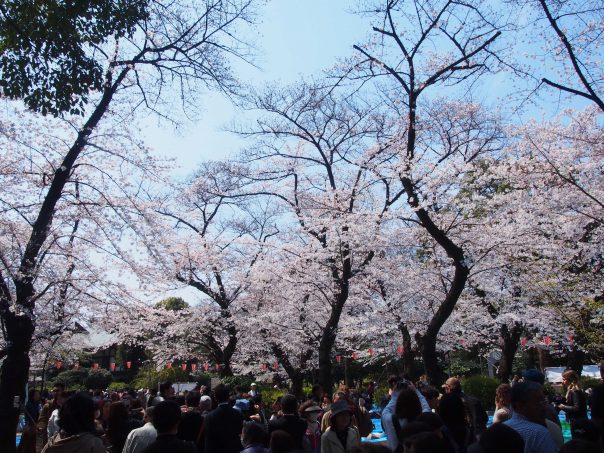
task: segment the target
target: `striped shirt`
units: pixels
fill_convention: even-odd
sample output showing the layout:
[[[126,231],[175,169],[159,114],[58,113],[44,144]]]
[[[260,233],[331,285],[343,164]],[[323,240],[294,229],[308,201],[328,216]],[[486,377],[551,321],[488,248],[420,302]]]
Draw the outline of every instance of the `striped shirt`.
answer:
[[[512,418],[504,422],[504,424],[512,428],[520,434],[525,443],[524,453],[557,453],[558,451],[551,435],[546,427],[528,420],[527,418],[517,412],[513,412]]]

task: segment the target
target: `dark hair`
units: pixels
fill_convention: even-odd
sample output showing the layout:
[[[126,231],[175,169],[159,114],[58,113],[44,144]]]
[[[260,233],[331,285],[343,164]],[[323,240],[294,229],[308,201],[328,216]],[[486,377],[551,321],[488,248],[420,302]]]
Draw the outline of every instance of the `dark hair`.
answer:
[[[243,424],[242,436],[244,442],[246,445],[253,444],[264,444],[266,435],[266,433],[263,426],[253,421],[248,421]]]
[[[323,388],[321,384],[315,384],[312,386],[312,390],[311,393],[314,394],[318,391],[321,390],[319,391],[323,392]]]
[[[109,416],[107,420],[107,436],[110,440],[116,451],[119,451],[123,446],[129,431],[128,421],[129,417],[129,412],[126,406],[121,402],[112,402],[110,406]]]
[[[410,438],[405,439],[404,444],[405,450],[409,449],[413,449],[414,453],[445,453],[445,448],[442,439],[432,432],[422,432],[409,437]]]
[[[422,386],[421,390],[420,391],[424,397],[428,400],[435,398],[437,398],[440,394],[440,393],[435,387],[425,384],[427,385]]]
[[[406,424],[401,428],[400,433],[400,437],[399,442],[402,444],[404,440],[410,437],[420,433],[428,432],[432,432],[433,430],[431,426],[427,424],[422,422],[413,421]]]
[[[524,453],[524,441],[521,435],[514,429],[502,423],[495,423],[485,430],[480,437],[479,445],[487,452],[498,453]]]
[[[160,393],[164,393],[165,391],[170,389],[172,386],[172,382],[168,381],[167,382],[161,383],[159,387],[159,389]]]
[[[527,403],[530,399],[532,393],[542,390],[542,386],[534,381],[527,381],[523,382],[520,382],[514,385],[511,390],[511,402],[513,408],[519,403]]]
[[[415,422],[419,422],[428,425],[431,429],[433,431],[439,430],[443,427],[444,423],[442,419],[438,414],[431,412],[423,412],[419,416],[415,418]]]
[[[93,400],[87,395],[82,393],[78,393],[67,399],[59,411],[59,416],[58,425],[63,431],[69,435],[75,435],[84,432],[94,432],[95,428],[94,419],[94,414],[95,410]]]
[[[65,384],[61,382],[55,382],[53,386],[53,388],[59,387],[63,390],[65,390]]]
[[[28,400],[33,400],[35,393],[38,392],[39,394],[39,390],[38,390],[34,388],[30,388],[28,394]]]
[[[153,425],[156,429],[158,433],[166,433],[176,428],[181,418],[181,410],[176,402],[167,400],[161,402],[154,406],[153,417]]]
[[[586,419],[578,419],[573,421],[571,428],[572,439],[581,439],[595,443],[599,442],[600,434],[598,428],[595,423],[590,420]]]
[[[387,446],[378,444],[364,443],[359,446],[353,447],[350,453],[391,453],[392,451]]]
[[[395,415],[402,419],[412,420],[422,413],[421,403],[415,391],[410,388],[405,388],[399,392],[395,409]]]
[[[217,402],[221,403],[226,402],[229,400],[230,392],[229,388],[225,385],[221,383],[217,385],[214,389],[214,395],[217,401]]]
[[[284,395],[281,399],[281,404],[282,412],[285,414],[290,414],[295,413],[298,405],[298,402],[295,396],[291,394],[286,394],[288,395]]]
[[[457,443],[459,445],[464,445],[468,434],[467,429],[466,409],[463,401],[460,395],[456,393],[447,393],[441,398],[437,412],[450,432],[453,438]]]
[[[270,439],[269,446],[270,453],[288,453],[295,449],[295,443],[293,438],[288,432],[281,430],[277,430],[272,432]]]
[[[185,399],[186,403],[188,406],[197,407],[199,404],[201,396],[199,392],[195,391],[192,391],[187,394]]]

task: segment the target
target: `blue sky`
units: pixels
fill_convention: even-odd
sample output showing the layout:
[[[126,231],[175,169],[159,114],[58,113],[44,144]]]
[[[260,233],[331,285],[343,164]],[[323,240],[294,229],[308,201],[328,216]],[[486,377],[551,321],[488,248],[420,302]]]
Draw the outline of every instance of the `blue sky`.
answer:
[[[259,12],[259,21],[254,38],[258,53],[255,63],[260,69],[247,65],[238,65],[237,74],[242,80],[260,86],[268,82],[279,81],[285,83],[295,82],[299,78],[317,74],[334,64],[339,57],[344,57],[352,53],[352,45],[363,41],[370,31],[370,23],[364,18],[351,14],[348,10],[357,2],[349,0],[271,0]],[[238,138],[223,129],[236,118],[238,113],[228,100],[216,93],[207,93],[201,100],[203,111],[201,118],[194,123],[184,124],[178,132],[164,124],[158,126],[155,120],[150,119],[144,123],[147,144],[160,154],[176,158],[178,167],[173,174],[180,177],[187,175],[200,161],[221,158],[239,149],[243,144]]]

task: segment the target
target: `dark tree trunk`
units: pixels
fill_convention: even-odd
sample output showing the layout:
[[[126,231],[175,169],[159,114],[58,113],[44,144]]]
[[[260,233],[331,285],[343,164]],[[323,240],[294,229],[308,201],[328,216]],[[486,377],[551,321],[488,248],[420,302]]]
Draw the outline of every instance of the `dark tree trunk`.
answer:
[[[319,343],[319,383],[328,394],[333,393],[333,385],[334,385],[332,372],[333,370],[331,355],[335,344],[338,324],[344,305],[348,297],[349,285],[348,279],[343,279],[339,282],[340,290],[336,302],[332,307],[330,318],[324,328]]]
[[[420,349],[425,372],[427,375],[430,383],[439,389],[444,380],[443,372],[441,367],[438,362],[438,358],[436,349],[437,337],[433,335],[426,334],[416,338]]]
[[[539,362],[539,368],[541,372],[544,372],[544,369],[550,365],[550,358],[549,349],[544,348],[540,346],[537,350]]]
[[[513,363],[523,329],[522,325],[519,323],[514,323],[511,330],[505,324],[501,325],[499,343],[501,350],[501,358],[499,362],[498,377],[502,382],[507,382],[512,374],[513,370]]]
[[[47,239],[59,201],[77,159],[88,143],[88,138],[106,112],[117,89],[128,73],[129,69],[123,69],[112,84],[112,74],[108,72],[104,93],[99,103],[85,124],[80,130],[76,139],[55,172],[37,217],[32,227],[31,234],[23,254],[15,282],[16,298],[14,308],[17,314],[10,310],[11,298],[3,282],[0,297],[0,313],[6,329],[7,357],[3,363],[0,372],[0,452],[11,453],[16,451],[16,432],[20,404],[24,399],[30,364],[29,353],[34,332],[35,294],[34,281],[40,251]]]
[[[401,360],[403,374],[410,376],[412,372],[415,356],[415,354],[412,348],[412,342],[410,334],[405,324],[400,322],[399,326],[399,330],[402,334],[403,344],[402,343],[403,348]]]

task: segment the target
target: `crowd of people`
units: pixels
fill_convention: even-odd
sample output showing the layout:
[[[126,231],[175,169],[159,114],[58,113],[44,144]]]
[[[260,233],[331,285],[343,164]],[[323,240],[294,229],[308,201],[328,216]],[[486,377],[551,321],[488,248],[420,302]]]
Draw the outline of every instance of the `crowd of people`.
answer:
[[[392,376],[388,381],[388,397],[374,402],[375,383],[371,383],[365,392],[359,393],[342,384],[332,396],[316,384],[306,399],[287,394],[266,406],[255,383],[249,389],[237,388],[232,390],[222,383],[210,390],[203,386],[176,396],[171,382],[161,384],[158,391],[83,392],[71,393],[58,383],[45,404],[41,404],[40,392],[32,390],[24,410],[26,422],[19,448],[22,453],[182,453],[442,453],[593,453],[602,452],[604,425],[604,385],[595,388],[589,396],[581,389],[578,374],[571,370],[565,372],[563,378],[567,393],[564,399],[550,404],[543,391],[544,375],[536,370],[527,370],[520,379],[499,386],[494,396],[496,407],[491,426],[487,427],[489,418],[480,400],[464,393],[460,379],[450,377],[440,390],[421,379],[415,383],[404,377]],[[572,440],[565,444],[557,411],[564,411],[571,426]],[[375,432],[372,418],[381,417],[382,434]],[[591,409],[591,421],[587,416],[588,405]]]

